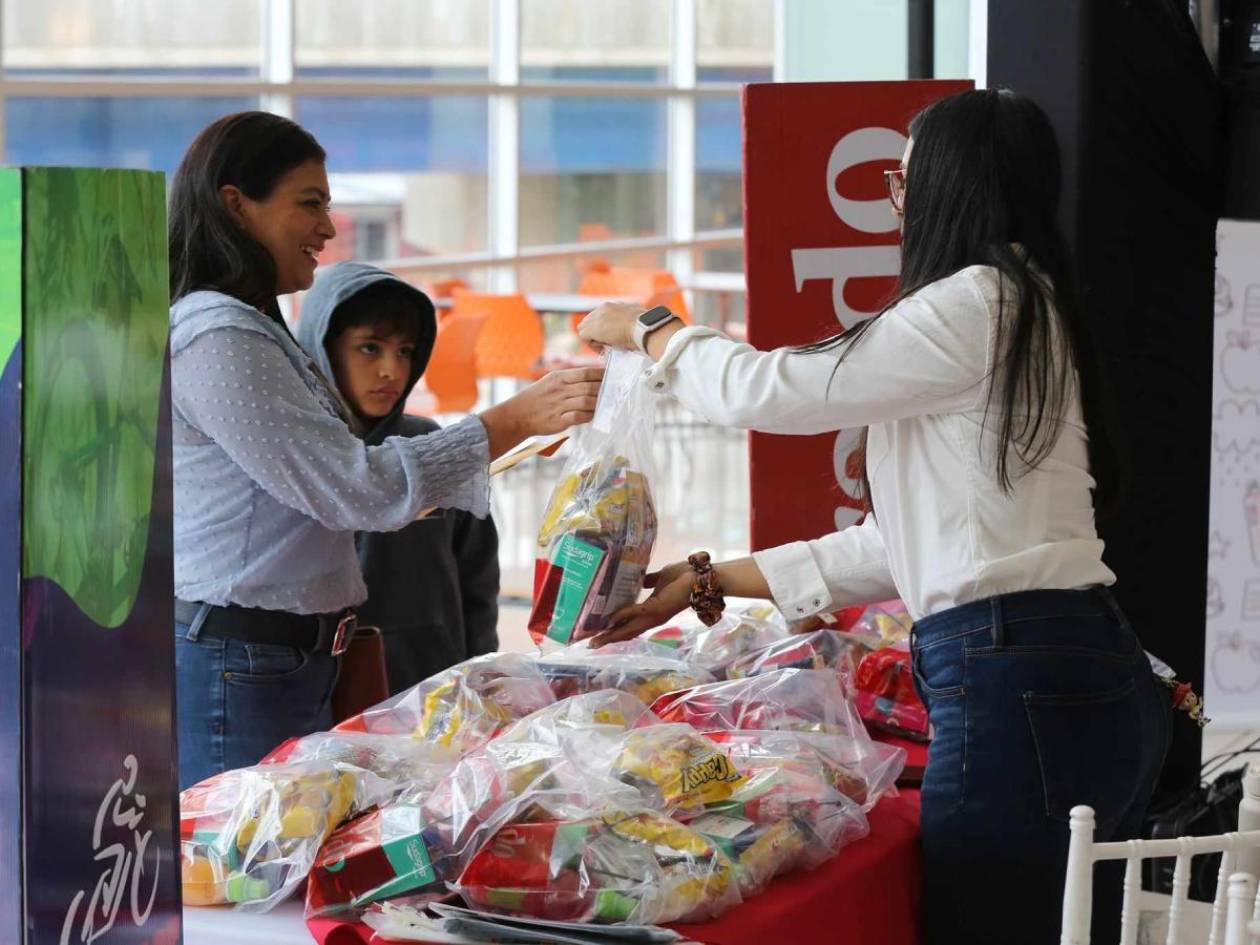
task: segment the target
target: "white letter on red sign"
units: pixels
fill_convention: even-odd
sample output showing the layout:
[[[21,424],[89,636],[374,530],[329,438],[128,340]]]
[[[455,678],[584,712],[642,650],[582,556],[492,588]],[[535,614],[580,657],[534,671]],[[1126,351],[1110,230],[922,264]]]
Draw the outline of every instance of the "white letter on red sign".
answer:
[[[835,184],[841,173],[851,167],[870,162],[899,159],[906,145],[906,137],[893,129],[870,127],[855,130],[841,138],[832,149],[827,165],[826,190],[829,201],[838,218],[854,229],[866,233],[886,233],[895,231],[898,225],[885,198],[870,200],[853,200],[840,195]],[[792,249],[793,268],[797,292],[809,279],[830,279],[833,283],[832,294],[834,314],[842,326],[850,327],[872,314],[859,312],[848,306],[844,299],[844,285],[851,278],[890,276],[898,274],[900,259],[897,245]]]

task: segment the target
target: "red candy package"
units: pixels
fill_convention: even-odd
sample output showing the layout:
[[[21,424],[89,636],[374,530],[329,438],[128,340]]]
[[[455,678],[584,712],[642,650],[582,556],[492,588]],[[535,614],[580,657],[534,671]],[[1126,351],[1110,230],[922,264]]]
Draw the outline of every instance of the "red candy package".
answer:
[[[929,732],[927,712],[914,686],[910,652],[893,646],[866,655],[859,664],[854,680],[855,702],[863,719],[869,724],[894,733],[918,740],[926,740]]]

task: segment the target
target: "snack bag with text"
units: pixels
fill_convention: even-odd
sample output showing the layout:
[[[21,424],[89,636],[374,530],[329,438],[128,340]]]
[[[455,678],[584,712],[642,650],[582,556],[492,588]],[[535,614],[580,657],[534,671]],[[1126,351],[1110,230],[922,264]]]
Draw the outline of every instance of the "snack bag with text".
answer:
[[[335,726],[334,732],[363,732],[375,734],[403,734],[461,753],[480,747],[511,723],[555,701],[550,687],[530,658],[515,653],[488,653],[457,664]]]
[[[666,815],[652,811],[609,808],[598,814],[581,819],[508,825],[497,832],[470,862],[455,888],[471,906],[497,912],[566,921],[643,924],[696,920],[716,915],[741,901],[732,863],[715,843]]]
[[[220,773],[185,790],[180,794],[181,865],[183,900],[186,905],[234,904],[245,911],[264,912],[281,901],[306,879],[323,842],[344,820],[389,798],[390,786],[370,772],[349,765],[323,762],[271,763]]]
[[[655,402],[642,379],[649,362],[634,352],[611,351],[593,421],[573,434],[571,454],[545,511],[538,538],[533,601],[528,628],[536,643],[548,638],[564,644],[588,637],[606,628],[608,616],[637,599],[656,538],[657,520],[650,488]]]

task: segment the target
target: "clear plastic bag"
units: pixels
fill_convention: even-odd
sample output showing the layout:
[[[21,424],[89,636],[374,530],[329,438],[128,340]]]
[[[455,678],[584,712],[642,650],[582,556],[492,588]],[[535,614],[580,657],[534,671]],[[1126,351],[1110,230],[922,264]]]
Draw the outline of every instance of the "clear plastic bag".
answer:
[[[662,696],[650,708],[664,722],[686,722],[701,731],[748,729],[789,730],[845,735],[869,741],[869,737],[837,673],[823,670],[781,669],[755,676],[704,685]]]
[[[335,732],[365,732],[377,734],[404,734],[463,753],[483,745],[510,723],[554,702],[551,688],[531,659],[515,653],[492,653],[467,660],[444,671],[336,726]]]
[[[647,705],[665,693],[715,681],[711,673],[655,644],[640,640],[628,640],[592,650],[583,642],[558,650],[539,659],[537,666],[550,683],[557,699],[603,689],[617,689],[633,695]]]
[[[520,722],[502,736],[466,756],[436,788],[421,799],[432,860],[440,877],[457,874],[494,831],[509,823],[580,818],[609,804],[666,811],[700,808],[703,804],[727,799],[743,780],[722,749],[687,725],[644,724],[643,718],[621,724],[572,725],[559,710],[558,706]],[[600,701],[607,701],[607,693],[592,693],[565,701],[588,703],[588,709],[572,710],[568,717],[584,715]],[[632,697],[617,692],[620,702]]]
[[[455,888],[473,908],[566,921],[643,924],[698,920],[719,914],[741,901],[731,861],[714,843],[670,817],[652,810],[606,809],[598,815],[563,821],[511,824],[501,828],[470,862]]]
[[[632,694],[615,689],[600,689],[591,692],[561,699],[551,706],[541,709],[514,723],[501,733],[497,740],[503,742],[525,742],[534,741],[546,744],[559,744],[568,739],[577,730],[587,730],[600,727],[609,727],[616,733],[647,725],[658,724],[660,720],[653,714],[645,703]]]
[[[868,739],[812,732],[739,730],[726,732],[710,732],[706,735],[724,750],[741,773],[751,777],[763,769],[781,767],[786,759],[802,766],[868,812],[881,797],[891,789],[904,768],[906,757],[904,749]]]
[[[759,675],[775,669],[792,668],[821,670],[830,669],[842,673],[847,679],[853,680],[860,659],[879,645],[878,637],[873,639],[865,635],[820,628],[809,633],[792,635],[776,641],[761,649],[750,652],[732,661],[726,668],[726,677],[730,679]]]
[[[899,599],[867,606],[858,618],[851,626],[844,628],[854,632],[863,633],[880,638],[882,646],[901,644],[907,644],[913,623],[903,603]]]
[[[266,911],[283,900],[306,878],[325,839],[342,821],[389,798],[390,786],[370,772],[349,765],[318,762],[261,765],[222,773],[185,790],[180,797],[181,859],[183,899],[188,906],[232,903],[247,911]]]
[[[848,844],[870,832],[865,814],[892,785],[904,766],[905,753],[902,749],[845,736],[803,732],[742,730],[708,733],[727,752],[745,780],[727,801],[709,806],[703,816],[689,821],[689,825],[721,846],[736,865],[742,895],[747,897],[762,889],[775,876],[794,868],[814,868]]]
[[[343,763],[370,771],[387,783],[395,794],[408,790],[430,790],[455,766],[459,756],[454,750],[438,744],[418,741],[408,735],[379,735],[360,732],[334,732],[315,733],[288,741],[265,757],[261,763],[308,762]]]
[[[656,538],[657,522],[650,486],[653,477],[652,456],[655,398],[641,381],[648,360],[633,352],[611,351],[593,422],[577,431],[570,441],[572,450],[548,504],[538,536],[533,605],[527,626],[536,643],[548,638],[566,644],[606,629],[608,616],[637,599]]]
[[[680,657],[711,672],[718,679],[725,678],[730,665],[745,655],[758,651],[788,637],[787,624],[771,605],[753,605],[742,608],[728,608],[721,619],[709,628],[702,624],[666,626],[649,632],[642,637],[659,645],[672,645]]]
[[[581,817],[609,802],[641,807],[645,800],[638,789],[611,774],[626,732],[651,714],[628,694],[612,691],[591,693],[562,701],[515,723],[494,740],[465,756],[431,792],[403,796],[402,801],[420,801],[427,826],[426,837],[438,878],[453,880],[492,833],[514,820],[549,820]],[[644,714],[635,715],[634,704]]]

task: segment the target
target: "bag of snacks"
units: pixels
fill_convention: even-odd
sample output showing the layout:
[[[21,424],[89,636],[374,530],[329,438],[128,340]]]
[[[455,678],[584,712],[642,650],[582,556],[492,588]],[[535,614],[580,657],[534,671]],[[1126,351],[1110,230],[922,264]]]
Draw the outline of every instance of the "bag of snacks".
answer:
[[[671,645],[678,653],[680,657],[709,671],[717,678],[726,678],[728,666],[743,656],[758,651],[788,637],[788,626],[772,605],[758,604],[741,608],[729,607],[720,620],[708,628],[699,623],[658,628],[647,632],[641,637],[659,645]]]
[[[417,739],[449,748],[460,754],[484,744],[510,723],[556,701],[547,682],[529,657],[512,653],[490,653],[464,661],[335,726],[335,732],[366,732],[376,734],[407,734]]]
[[[458,762],[458,753],[440,744],[418,741],[408,735],[381,735],[348,731],[341,731],[315,733],[289,740],[267,755],[260,763],[307,762],[343,763],[370,771],[391,786],[395,794],[404,790],[430,790]]]
[[[500,829],[469,863],[455,888],[471,906],[492,911],[566,921],[642,924],[697,920],[717,915],[740,901],[731,861],[713,842],[666,815],[654,811],[606,808],[601,813],[563,821],[511,824]]]
[[[760,675],[703,685],[662,696],[650,708],[664,722],[686,722],[701,731],[749,729],[787,730],[845,735],[867,741],[871,740],[845,690],[840,676],[832,671],[801,669],[778,669]]]
[[[370,772],[347,765],[316,762],[260,765],[221,773],[183,791],[180,797],[181,863],[184,904],[192,905],[232,903],[248,911],[264,912],[283,900],[306,878],[325,839],[342,821],[388,798],[390,786]]]
[[[549,501],[538,536],[533,605],[527,626],[536,643],[547,638],[566,644],[606,629],[608,616],[637,599],[655,540],[657,523],[651,492],[654,397],[641,381],[648,360],[633,352],[611,351],[593,420],[571,438],[572,451]]]
[[[801,764],[865,811],[869,811],[881,797],[891,789],[904,768],[906,756],[905,749],[868,739],[854,739],[846,736],[811,732],[739,730],[727,732],[711,732],[706,735],[725,751],[741,773],[752,778],[758,771],[781,768],[787,760]]]
[[[626,733],[612,768],[613,777],[639,789],[650,808],[662,810],[696,807],[728,799],[745,779],[722,749],[688,725],[678,724],[649,725]]]
[[[604,689],[617,689],[633,695],[647,705],[665,693],[715,681],[712,674],[653,643],[637,640],[628,640],[591,650],[583,641],[541,657],[536,666],[549,682],[557,699]]]
[[[796,634],[776,641],[761,649],[747,653],[731,662],[726,669],[726,678],[731,679],[758,675],[775,669],[792,668],[823,670],[830,669],[839,672],[851,680],[854,676],[858,662],[878,645],[878,638],[872,639],[863,635],[827,629],[820,629],[804,634]]]
[[[909,651],[898,647],[887,647],[867,655],[861,660],[854,678],[855,702],[862,717],[869,725],[915,740],[926,741],[929,734],[929,724],[927,712],[914,685]]]
[[[628,729],[655,718],[634,698],[622,692],[597,692],[565,700],[515,723],[494,740],[463,757],[455,767],[430,793],[402,796],[403,803],[414,799],[421,804],[432,861],[440,879],[454,879],[485,841],[497,829],[515,820],[552,820],[583,816],[606,802],[643,807],[644,798],[637,787],[619,780],[612,771]]]
[[[539,710],[512,724],[499,735],[497,740],[505,743],[534,741],[543,743],[556,744],[570,737],[575,730],[588,730],[600,727],[609,727],[618,733],[647,725],[658,724],[659,720],[642,701],[632,694],[615,689],[599,689],[594,691],[558,700],[555,704]]]

